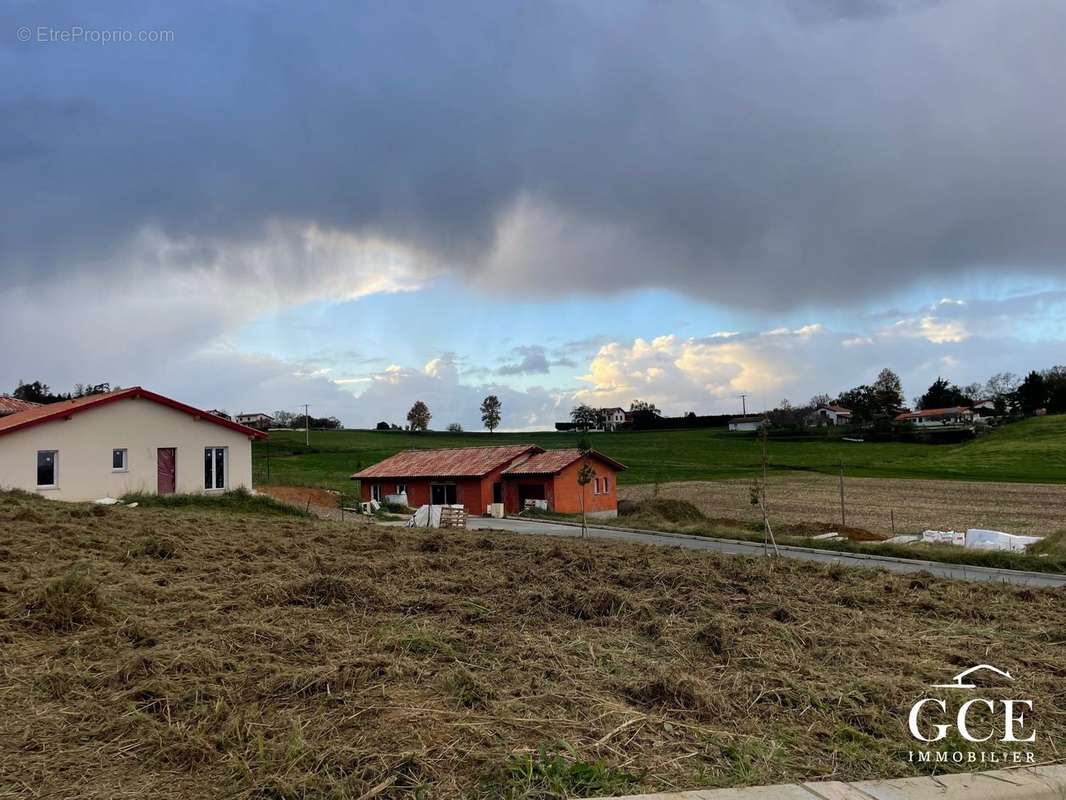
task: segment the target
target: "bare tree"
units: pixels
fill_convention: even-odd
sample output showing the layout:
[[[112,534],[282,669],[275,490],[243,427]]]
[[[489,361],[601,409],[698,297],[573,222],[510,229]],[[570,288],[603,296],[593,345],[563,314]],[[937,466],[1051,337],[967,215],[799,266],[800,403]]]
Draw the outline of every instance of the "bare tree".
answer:
[[[761,444],[761,477],[755,479],[751,485],[750,494],[752,506],[758,507],[761,513],[764,527],[764,554],[769,555],[769,545],[773,547],[774,555],[780,555],[769,519],[766,492],[768,468],[768,435],[767,426],[762,426],[759,436]]]

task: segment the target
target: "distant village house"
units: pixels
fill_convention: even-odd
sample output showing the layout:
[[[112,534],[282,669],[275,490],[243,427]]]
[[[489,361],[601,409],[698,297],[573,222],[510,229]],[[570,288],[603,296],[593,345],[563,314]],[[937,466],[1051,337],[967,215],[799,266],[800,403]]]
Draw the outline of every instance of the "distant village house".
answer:
[[[266,431],[273,425],[274,421],[273,417],[267,414],[257,412],[255,413],[242,413],[237,415],[236,422],[240,424],[257,430]]]
[[[917,411],[909,411],[900,414],[894,419],[898,422],[912,424],[921,428],[929,428],[955,426],[968,426],[974,423],[974,413],[969,407],[956,406],[946,408],[928,409]]]
[[[807,418],[807,424],[814,426],[838,426],[850,424],[852,419],[852,412],[848,409],[838,405],[832,404],[823,404],[814,409]]]

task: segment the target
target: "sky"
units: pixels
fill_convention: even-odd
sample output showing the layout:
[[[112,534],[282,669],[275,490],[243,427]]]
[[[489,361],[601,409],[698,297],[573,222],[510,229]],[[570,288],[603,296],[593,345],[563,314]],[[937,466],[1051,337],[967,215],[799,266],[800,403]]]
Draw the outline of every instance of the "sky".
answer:
[[[962,384],[1066,362],[1066,105],[1061,103],[1066,5],[1053,1],[813,0],[718,2],[451,0],[447,2],[10,2],[0,14],[0,392],[37,378],[60,390],[81,382],[141,385],[191,404],[236,412],[311,408],[353,426],[401,422],[416,399],[428,403],[435,427],[479,428],[479,401],[490,392],[502,398],[505,429],[548,428],[579,402],[612,407],[646,399],[669,413],[730,413],[773,406],[870,382],[886,366],[898,372],[911,399],[941,375]]]

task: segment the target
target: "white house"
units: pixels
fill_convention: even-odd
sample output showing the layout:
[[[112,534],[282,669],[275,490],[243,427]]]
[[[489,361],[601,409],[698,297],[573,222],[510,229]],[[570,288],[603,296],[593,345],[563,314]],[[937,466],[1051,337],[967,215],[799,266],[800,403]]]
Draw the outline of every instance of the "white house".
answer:
[[[254,413],[241,413],[237,415],[236,420],[239,424],[254,428],[258,430],[266,430],[273,424],[274,420],[272,416],[259,412]]]
[[[54,499],[76,501],[120,496],[128,492],[165,493],[200,493],[252,487],[251,442],[266,434],[135,386],[131,388],[31,408],[0,418],[0,489],[21,489]]]
[[[850,410],[838,405],[832,404],[825,404],[817,407],[808,417],[807,421],[809,425],[824,426],[832,426],[847,425],[851,423],[852,413]]]
[[[604,408],[600,409],[600,414],[604,431],[613,431],[626,422],[626,412],[620,407]]]
[[[971,426],[974,422],[974,414],[970,408],[957,406],[944,408],[930,409],[901,413],[896,418],[897,422],[909,423],[921,428],[952,427]]]

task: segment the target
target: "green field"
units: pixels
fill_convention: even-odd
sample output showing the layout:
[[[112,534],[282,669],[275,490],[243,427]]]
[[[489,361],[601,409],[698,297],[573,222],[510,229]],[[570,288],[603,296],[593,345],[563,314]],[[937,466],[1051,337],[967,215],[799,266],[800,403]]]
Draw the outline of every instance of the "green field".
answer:
[[[835,473],[843,460],[849,475],[863,477],[943,479],[1045,483],[1066,483],[1066,415],[1029,419],[994,430],[962,444],[932,444],[907,442],[851,443],[829,438],[769,442],[770,469]],[[411,433],[348,430],[340,431],[312,431],[310,447],[305,446],[303,431],[271,432],[269,443],[256,442],[254,449],[255,482],[326,487],[348,492],[355,489],[349,475],[404,449],[472,446],[531,442],[546,448],[573,447],[578,438],[575,434],[547,432],[513,434],[461,433]],[[620,484],[740,478],[756,475],[760,462],[760,444],[752,434],[730,433],[722,429],[588,434],[594,448],[628,465],[629,469],[620,475]]]

